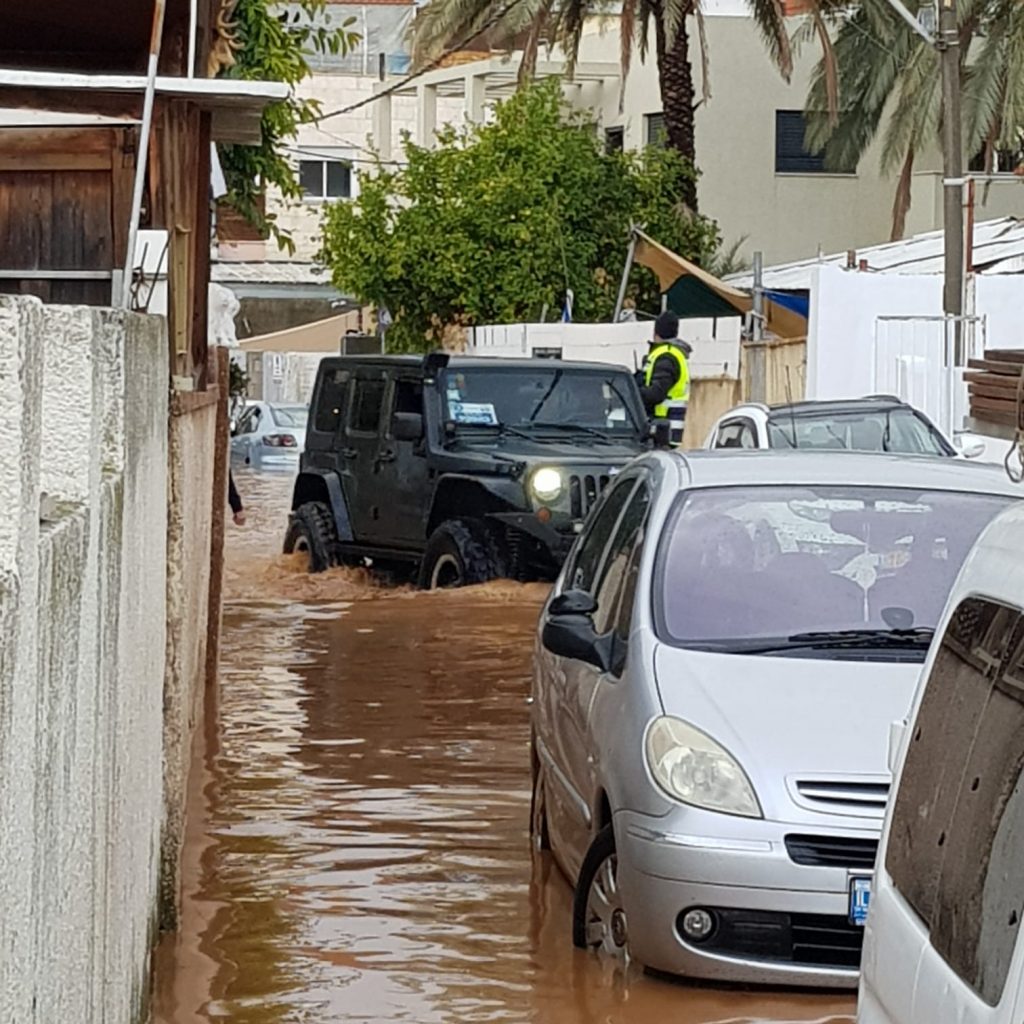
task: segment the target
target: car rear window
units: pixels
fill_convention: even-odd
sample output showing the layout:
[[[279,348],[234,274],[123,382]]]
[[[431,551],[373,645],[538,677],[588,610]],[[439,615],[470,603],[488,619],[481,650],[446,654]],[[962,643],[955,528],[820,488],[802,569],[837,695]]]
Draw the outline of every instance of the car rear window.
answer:
[[[825,410],[819,415],[804,413],[788,417],[784,411],[774,414],[768,421],[770,447],[783,449],[840,450],[945,456],[956,454],[940,435],[912,409],[902,407],[875,410],[869,409],[840,413]]]
[[[836,657],[873,649],[870,642],[860,643],[852,631],[876,631],[891,646],[875,650],[879,660],[922,660],[959,568],[981,530],[1009,500],[1003,497],[955,492],[921,492],[895,488],[764,486],[695,490],[682,494],[662,536],[656,592],[659,634],[676,646],[730,653],[800,653],[813,647],[806,633],[843,635],[828,638]],[[920,643],[907,642],[898,652],[892,642],[900,631],[920,633]],[[777,642],[779,650],[764,649]]]
[[[271,406],[272,416],[276,425],[282,427],[305,428],[308,420],[308,409],[303,406]]]

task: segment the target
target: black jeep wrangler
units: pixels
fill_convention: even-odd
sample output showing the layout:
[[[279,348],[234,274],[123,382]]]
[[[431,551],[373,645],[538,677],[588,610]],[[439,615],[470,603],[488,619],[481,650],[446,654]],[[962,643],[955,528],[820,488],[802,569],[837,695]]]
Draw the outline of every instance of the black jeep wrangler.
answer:
[[[554,578],[591,506],[620,467],[651,445],[648,423],[633,376],[624,368],[598,364],[529,359],[470,358],[435,354],[424,357],[402,356],[337,357],[325,359],[319,367],[284,551],[307,551],[311,571],[322,571],[335,564],[372,564],[376,567],[417,569],[422,588],[450,587],[504,577],[522,580]]]

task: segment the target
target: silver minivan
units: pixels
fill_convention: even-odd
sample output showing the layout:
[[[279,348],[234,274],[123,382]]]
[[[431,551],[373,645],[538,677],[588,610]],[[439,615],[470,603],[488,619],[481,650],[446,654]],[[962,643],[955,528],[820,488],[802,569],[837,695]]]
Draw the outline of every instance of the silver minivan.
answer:
[[[905,716],[937,621],[960,565],[980,531],[1016,494],[1000,469],[960,461],[846,453],[701,453],[644,455],[616,477],[584,529],[541,615],[532,688],[533,842],[550,849],[575,888],[572,937],[577,945],[666,972],[719,980],[838,987],[855,986],[875,857],[890,781],[887,752],[890,723]]]

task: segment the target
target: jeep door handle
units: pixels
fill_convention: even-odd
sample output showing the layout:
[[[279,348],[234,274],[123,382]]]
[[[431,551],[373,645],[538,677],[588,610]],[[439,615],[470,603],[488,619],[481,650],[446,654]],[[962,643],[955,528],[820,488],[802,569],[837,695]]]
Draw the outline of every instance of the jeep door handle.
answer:
[[[395,461],[397,457],[395,450],[384,450],[379,453],[377,459],[377,463],[387,463]]]
[[[358,450],[350,447],[346,448],[343,448],[340,453],[343,458],[351,460],[358,458],[359,452]]]

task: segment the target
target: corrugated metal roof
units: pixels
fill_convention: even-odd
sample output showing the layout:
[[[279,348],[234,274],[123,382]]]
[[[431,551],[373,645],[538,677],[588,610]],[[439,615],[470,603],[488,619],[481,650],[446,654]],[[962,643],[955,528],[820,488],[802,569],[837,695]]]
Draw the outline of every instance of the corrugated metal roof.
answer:
[[[211,280],[221,284],[318,285],[331,286],[330,273],[323,267],[309,261],[267,260],[269,261],[220,261],[211,263]]]
[[[944,246],[943,231],[923,233],[904,240],[856,250],[857,262],[866,261],[868,272],[920,274],[942,274]],[[1018,273],[1024,266],[1024,220],[1010,217],[976,223],[974,231],[974,266],[980,273]],[[824,264],[845,267],[848,255],[844,252],[766,268],[763,273],[763,284],[769,290],[809,290],[814,267]],[[753,287],[753,275],[748,272],[725,279],[732,285],[748,289]]]

